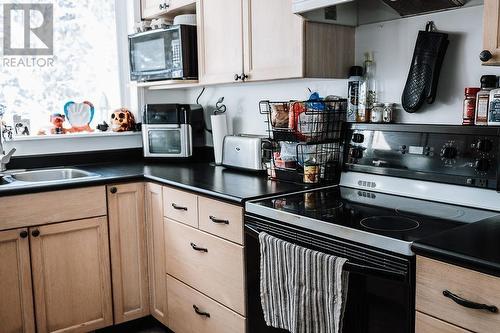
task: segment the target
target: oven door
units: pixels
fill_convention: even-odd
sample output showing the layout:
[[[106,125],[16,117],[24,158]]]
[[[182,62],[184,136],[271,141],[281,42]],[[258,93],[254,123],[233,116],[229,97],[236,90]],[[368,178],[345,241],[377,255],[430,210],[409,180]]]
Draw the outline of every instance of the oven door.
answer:
[[[414,333],[414,258],[400,258],[373,250],[368,250],[362,245],[347,244],[341,240],[285,226],[281,223],[267,220],[251,215],[245,215],[245,224],[246,273],[248,300],[248,332],[271,333],[288,332],[284,330],[268,327],[265,322],[262,311],[260,296],[260,249],[258,237],[259,232],[264,231],[279,238],[301,246],[326,253],[342,256],[352,262],[375,267],[377,262],[381,263],[387,260],[387,266],[393,273],[383,274],[370,272],[370,269],[349,270],[349,279],[348,294],[343,323],[343,333]]]
[[[144,157],[188,157],[192,155],[192,142],[191,138],[192,134],[191,126],[187,124],[182,124],[178,125],[143,125],[143,141]]]
[[[183,78],[183,55],[181,42],[181,30],[179,26],[170,28],[153,30],[129,36],[130,67],[131,71],[131,80],[136,81],[145,81],[167,79],[178,79]]]

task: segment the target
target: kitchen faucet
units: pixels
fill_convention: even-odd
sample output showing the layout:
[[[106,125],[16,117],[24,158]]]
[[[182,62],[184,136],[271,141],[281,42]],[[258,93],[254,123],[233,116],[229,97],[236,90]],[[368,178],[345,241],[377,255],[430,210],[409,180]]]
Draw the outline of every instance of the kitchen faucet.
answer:
[[[4,137],[3,126],[3,122],[1,116],[0,119],[0,172],[2,172],[6,171],[6,167],[8,163],[9,163],[12,156],[15,152],[16,150],[17,149],[13,148],[7,153],[5,153],[3,145]]]

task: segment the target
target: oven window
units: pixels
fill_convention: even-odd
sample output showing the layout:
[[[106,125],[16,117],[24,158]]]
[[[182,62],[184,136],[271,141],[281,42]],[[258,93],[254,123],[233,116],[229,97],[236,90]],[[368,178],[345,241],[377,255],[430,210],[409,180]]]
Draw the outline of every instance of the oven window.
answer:
[[[133,62],[135,65],[135,71],[143,72],[152,71],[164,70],[166,67],[166,60],[165,53],[161,51],[165,50],[165,43],[163,38],[158,38],[154,39],[149,39],[135,42],[134,47],[133,58]]]
[[[148,132],[149,142],[149,149],[150,153],[155,154],[181,154],[182,152],[181,132],[178,130],[152,130]]]

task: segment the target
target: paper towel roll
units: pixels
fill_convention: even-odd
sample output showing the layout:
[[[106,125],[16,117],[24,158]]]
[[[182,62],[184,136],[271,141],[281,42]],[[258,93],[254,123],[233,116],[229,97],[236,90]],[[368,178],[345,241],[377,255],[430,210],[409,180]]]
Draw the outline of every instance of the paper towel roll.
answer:
[[[222,160],[223,144],[224,138],[228,133],[227,118],[225,114],[221,114],[217,115],[211,115],[211,125],[212,129],[214,152],[215,158],[215,162],[218,166],[222,164]]]

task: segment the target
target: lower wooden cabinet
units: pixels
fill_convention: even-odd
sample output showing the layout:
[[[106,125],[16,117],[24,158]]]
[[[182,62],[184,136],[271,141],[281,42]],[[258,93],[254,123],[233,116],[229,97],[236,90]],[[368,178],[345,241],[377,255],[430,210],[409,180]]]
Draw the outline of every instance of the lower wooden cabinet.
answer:
[[[435,318],[427,315],[417,311],[416,316],[416,333],[471,333],[471,331],[465,330],[456,326],[450,324]]]
[[[500,307],[500,278],[457,266],[420,256],[417,256],[416,285],[416,310],[458,327],[477,333],[486,333],[499,332],[500,322],[500,315],[494,310]],[[443,332],[439,331],[422,330],[422,332]],[[483,307],[482,309],[473,307]],[[460,330],[452,332],[462,332]]]
[[[149,285],[150,297],[150,314],[165,325],[168,326],[167,315],[167,297],[166,278],[165,245],[163,215],[163,203],[162,186],[148,182],[145,187],[146,226],[147,232]]]
[[[149,298],[146,237],[144,198],[144,182],[123,184],[107,186],[108,206],[108,214],[110,233],[111,265],[113,291],[114,319],[116,324],[147,316],[149,312]]]
[[[246,321],[244,317],[214,301],[176,279],[170,276],[167,277],[168,295],[168,299],[170,323],[169,328],[178,333],[245,333]]]
[[[0,327],[2,332],[21,332],[28,333],[35,332],[31,271],[28,234],[28,229],[24,228],[0,232]]]
[[[109,247],[107,222],[106,217],[88,219],[30,228],[31,256],[37,331],[38,333],[59,332],[87,332],[113,324],[110,271],[109,266]]]
[[[244,316],[246,315],[244,268],[244,250],[242,246],[238,245],[169,219],[165,219],[165,232],[167,273],[208,296],[227,307]]]

